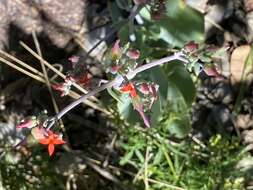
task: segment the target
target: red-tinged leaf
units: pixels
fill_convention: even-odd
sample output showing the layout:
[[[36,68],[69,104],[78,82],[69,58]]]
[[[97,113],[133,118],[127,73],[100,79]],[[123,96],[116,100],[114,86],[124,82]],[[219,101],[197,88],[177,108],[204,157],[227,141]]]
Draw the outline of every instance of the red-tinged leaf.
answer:
[[[132,103],[135,110],[138,111],[138,112],[140,115],[145,125],[145,126],[149,128],[150,127],[150,123],[149,118],[145,115],[144,110],[144,109],[143,105],[139,96],[135,96],[137,97],[132,98]]]
[[[143,111],[144,110],[137,110],[142,118],[144,123],[146,127],[150,128],[150,123],[149,119],[145,114]]]
[[[135,100],[137,101],[133,102],[134,109],[139,113],[145,125],[145,126],[149,128],[150,127],[150,123],[149,118],[145,115],[144,111],[143,106],[140,101],[141,100]]]
[[[152,95],[151,102],[149,106],[149,109],[150,111],[154,103],[157,99],[157,93],[159,86],[156,84],[154,84],[150,86],[150,90]]]

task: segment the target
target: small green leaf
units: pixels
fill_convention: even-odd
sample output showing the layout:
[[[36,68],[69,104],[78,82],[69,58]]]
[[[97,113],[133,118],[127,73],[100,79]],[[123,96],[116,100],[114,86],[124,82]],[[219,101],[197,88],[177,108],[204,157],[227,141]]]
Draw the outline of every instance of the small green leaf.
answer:
[[[156,165],[160,164],[164,157],[163,151],[161,146],[160,146],[157,153],[156,154],[154,159],[153,164]]]
[[[145,160],[141,152],[137,149],[134,150],[136,151],[134,151],[136,156],[137,156],[140,162],[143,163],[144,163]]]
[[[185,117],[179,117],[181,118],[176,118],[167,120],[166,124],[169,131],[170,131],[170,135],[171,134],[178,138],[182,138],[186,137],[189,133],[191,129],[190,123],[189,122],[189,118]]]
[[[124,165],[132,158],[134,154],[134,150],[133,149],[130,151],[125,155],[124,155],[120,161],[120,165]]]

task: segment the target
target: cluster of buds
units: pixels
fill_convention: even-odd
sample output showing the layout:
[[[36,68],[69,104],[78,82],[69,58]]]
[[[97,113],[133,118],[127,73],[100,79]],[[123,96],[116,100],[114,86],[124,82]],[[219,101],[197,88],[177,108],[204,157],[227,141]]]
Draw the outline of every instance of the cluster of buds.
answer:
[[[143,120],[146,127],[150,127],[150,123],[149,119],[146,115],[146,113],[150,112],[153,104],[157,99],[157,92],[159,87],[158,85],[154,83],[142,82],[130,82],[126,84],[123,84],[119,89],[120,92],[129,94],[134,109],[139,113]]]
[[[61,134],[57,134],[50,130],[47,130],[43,125],[43,121],[39,118],[33,116],[25,119],[19,124],[15,127],[18,129],[22,129],[26,128],[30,130],[30,135],[25,139],[26,141],[26,143],[38,143],[49,146],[48,147],[48,152],[50,156],[52,156],[55,150],[55,145],[65,144],[65,142],[62,138],[62,136]]]
[[[185,45],[183,51],[189,61],[189,63],[187,63],[186,67],[190,72],[194,72],[197,76],[199,73],[204,72],[207,76],[214,77],[219,79],[223,79],[224,78],[220,72],[219,71],[217,66],[214,62],[215,58],[217,58],[216,55],[217,55],[224,49],[213,48],[212,46],[205,48],[200,48],[198,44],[193,41],[191,41]]]
[[[117,40],[113,46],[110,53],[110,57],[112,62],[109,63],[107,70],[107,72],[114,74],[125,74],[131,70],[135,69],[137,66],[137,61],[135,60],[138,60],[140,56],[140,54],[139,50],[137,50],[129,49],[129,44],[128,44],[123,47],[120,46],[120,40]]]
[[[144,122],[145,126],[150,127],[150,122],[148,117],[146,116],[148,112],[150,112],[153,104],[157,99],[158,84],[148,82],[130,81],[126,78],[122,85],[118,87],[113,87],[121,93],[128,94],[131,100],[134,109],[139,113],[142,118]],[[123,47],[120,46],[120,42],[121,41],[117,40],[114,45],[111,51],[111,61],[112,59],[111,65],[107,68],[109,68],[109,72],[115,75],[122,75],[123,77],[130,71],[136,68],[138,64],[136,60],[140,58],[140,53],[138,50],[130,49],[128,44]]]

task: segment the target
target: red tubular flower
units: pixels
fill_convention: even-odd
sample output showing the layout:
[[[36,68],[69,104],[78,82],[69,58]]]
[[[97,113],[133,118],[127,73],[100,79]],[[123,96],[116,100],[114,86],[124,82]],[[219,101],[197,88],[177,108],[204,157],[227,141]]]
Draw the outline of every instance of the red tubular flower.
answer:
[[[128,93],[130,94],[131,98],[133,98],[137,96],[137,92],[133,84],[134,83],[128,83],[128,84],[123,86],[120,90],[121,92]]]
[[[41,139],[39,139],[39,143],[41,144],[48,145],[48,151],[50,156],[52,156],[52,153],[53,155],[55,149],[55,145],[65,144],[65,140],[64,142],[61,137],[59,135],[55,134],[51,131],[48,131],[48,135]]]

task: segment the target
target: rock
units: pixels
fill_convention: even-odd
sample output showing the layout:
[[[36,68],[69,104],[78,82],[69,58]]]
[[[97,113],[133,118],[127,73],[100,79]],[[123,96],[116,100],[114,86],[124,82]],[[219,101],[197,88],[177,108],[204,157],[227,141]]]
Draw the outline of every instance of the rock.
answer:
[[[67,44],[72,38],[74,34],[78,33],[81,29],[85,18],[85,11],[86,1],[80,0],[73,0],[69,1],[61,0],[25,1],[27,0],[4,0],[0,2],[0,48],[3,48],[3,46],[8,44],[8,32],[10,25],[14,25],[21,29],[25,34],[31,34],[33,30],[40,34],[46,35],[52,42],[56,47],[64,48]]]

